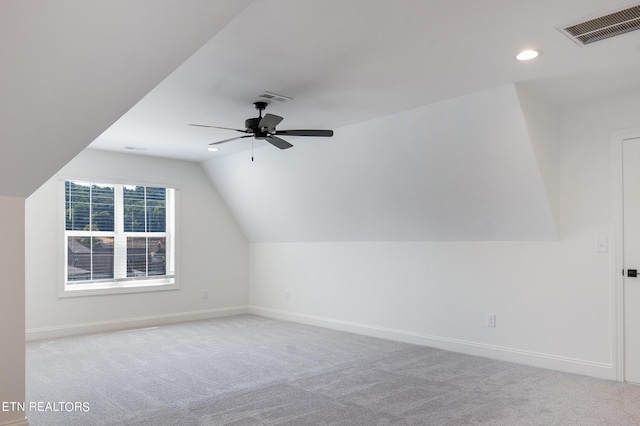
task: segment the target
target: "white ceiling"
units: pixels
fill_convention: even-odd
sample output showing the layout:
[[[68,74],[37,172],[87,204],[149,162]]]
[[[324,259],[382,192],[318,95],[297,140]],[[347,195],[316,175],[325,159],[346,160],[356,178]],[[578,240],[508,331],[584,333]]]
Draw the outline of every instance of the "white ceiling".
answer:
[[[266,148],[255,153],[255,162],[244,153],[206,161],[203,167],[250,240],[256,242],[397,241],[487,240],[552,240],[558,237],[551,206],[548,200],[539,165],[524,117],[521,112],[521,98],[513,86],[509,85],[433,104],[359,124],[342,127],[335,137],[323,144],[300,142],[294,148],[283,151]]]
[[[0,5],[0,195],[27,196],[53,175],[220,30],[248,4],[250,0],[108,0],[1,0]]]
[[[93,148],[200,162],[250,241],[459,240],[536,240],[557,238],[558,194],[557,141],[554,132],[554,104],[572,102],[640,88],[640,31],[581,48],[558,31],[557,27],[630,5],[624,0],[193,0],[3,0],[0,7],[0,194],[27,196],[87,145]],[[251,104],[266,90],[294,98],[289,103],[269,105],[268,112],[286,117],[278,129],[327,128],[337,132],[332,139],[288,138],[296,147],[282,151],[257,140],[256,161],[250,162],[251,139],[227,143],[216,153],[206,151],[208,143],[238,135],[229,131],[187,126],[190,122],[242,129],[245,119],[257,115]],[[523,64],[513,58],[524,47],[543,51],[537,60]]]
[[[226,26],[93,143],[94,148],[124,151],[126,146],[140,149],[139,153],[198,161],[251,149],[251,138],[226,144],[219,153],[206,151],[208,143],[238,135],[230,131],[188,127],[189,122],[244,129],[244,119],[258,115],[251,105],[264,90],[292,97],[290,103],[270,105],[268,112],[286,117],[279,128],[328,128],[335,129],[444,100],[516,82],[525,82],[555,102],[566,102],[640,87],[640,31],[582,48],[557,30],[560,26],[628,5],[628,0],[545,0],[523,1],[501,0],[429,0],[256,0],[236,15],[228,16]],[[542,49],[543,55],[534,62],[521,63],[514,60],[515,53],[524,48]]]

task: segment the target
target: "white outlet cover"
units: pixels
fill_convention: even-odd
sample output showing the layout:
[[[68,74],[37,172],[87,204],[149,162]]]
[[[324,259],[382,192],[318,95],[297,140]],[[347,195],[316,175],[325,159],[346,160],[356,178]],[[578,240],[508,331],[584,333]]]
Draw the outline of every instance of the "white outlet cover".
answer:
[[[495,314],[487,314],[486,320],[487,322],[487,327],[495,327],[495,323],[496,317],[495,319]]]
[[[596,238],[595,245],[595,249],[596,253],[607,253],[608,251],[608,238],[604,237],[599,237],[601,238]]]

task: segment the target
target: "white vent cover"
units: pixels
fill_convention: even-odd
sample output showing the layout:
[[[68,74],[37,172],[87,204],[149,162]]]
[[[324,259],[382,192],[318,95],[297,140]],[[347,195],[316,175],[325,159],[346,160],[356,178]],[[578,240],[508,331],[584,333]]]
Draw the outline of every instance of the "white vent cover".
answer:
[[[292,100],[292,98],[285,96],[265,91],[260,94],[259,97],[265,99],[269,100],[283,103]]]
[[[585,21],[573,24],[564,28],[559,29],[578,44],[582,46],[617,36],[640,29],[640,5],[636,5],[609,14]]]

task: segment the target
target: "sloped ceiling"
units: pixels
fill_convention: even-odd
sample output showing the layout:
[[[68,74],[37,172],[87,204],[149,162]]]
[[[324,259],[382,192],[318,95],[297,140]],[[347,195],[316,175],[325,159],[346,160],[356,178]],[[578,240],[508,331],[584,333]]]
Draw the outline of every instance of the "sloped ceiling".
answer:
[[[71,0],[29,1],[10,0],[0,3],[0,52],[3,56],[0,107],[0,194],[28,194],[92,140],[90,148],[200,161],[251,241],[438,240],[534,240],[558,238],[557,127],[553,112],[556,104],[640,88],[640,31],[581,49],[556,29],[562,25],[629,5],[626,0],[428,1],[402,0],[264,0],[112,1]],[[237,135],[227,131],[189,127],[193,123],[242,128],[245,119],[256,115],[251,105],[264,89],[294,98],[286,104],[270,104],[268,112],[286,117],[279,128],[329,128],[337,131],[333,139],[290,138],[295,148],[283,151],[247,139],[223,145],[219,153],[206,152],[207,143]],[[522,48],[542,49],[539,60],[524,64],[513,59]],[[255,146],[256,162],[250,162],[250,150]]]
[[[29,195],[133,106],[155,86],[187,59],[248,4],[247,0],[184,1],[154,0],[63,0],[2,0],[0,4],[0,195],[25,197]]]
[[[320,142],[295,139],[295,148],[284,151],[265,149],[254,152],[255,162],[248,152],[205,161],[203,166],[250,239],[255,242],[303,241],[494,240],[544,240],[558,237],[553,215],[515,87],[510,85],[433,104],[356,125],[342,127],[333,139]]]
[[[245,118],[258,116],[252,104],[264,90],[292,97],[290,103],[270,105],[266,111],[285,117],[281,129],[326,128],[337,129],[449,99],[510,84],[528,82],[535,92],[543,93],[555,102],[566,102],[638,87],[640,71],[640,31],[581,48],[557,29],[565,24],[627,5],[628,0],[494,0],[488,1],[398,0],[255,0],[234,18],[194,55],[159,85],[108,130],[92,143],[93,148],[126,151],[127,146],[142,154],[201,161],[252,149],[249,140],[223,145],[221,152],[214,154],[206,151],[208,143],[237,135],[228,131],[186,126],[190,122],[243,129]],[[513,58],[523,48],[542,49],[542,56],[534,62],[520,63]]]

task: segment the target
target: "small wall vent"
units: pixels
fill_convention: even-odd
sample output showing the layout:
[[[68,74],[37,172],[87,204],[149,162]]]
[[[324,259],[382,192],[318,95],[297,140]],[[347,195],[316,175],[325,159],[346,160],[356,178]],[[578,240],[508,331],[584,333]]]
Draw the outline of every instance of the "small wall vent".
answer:
[[[560,30],[578,44],[582,46],[597,42],[627,33],[640,29],[640,4],[613,12],[603,16],[573,24],[564,28],[560,28]]]
[[[292,98],[282,95],[280,95],[266,91],[259,94],[259,98],[261,98],[269,100],[283,103],[292,100]]]

